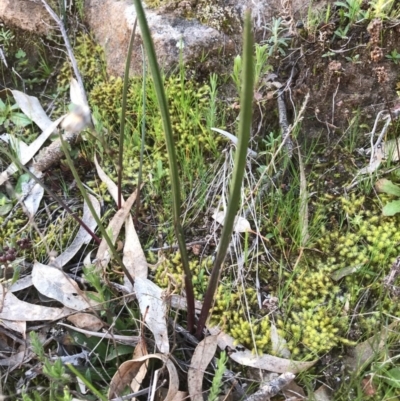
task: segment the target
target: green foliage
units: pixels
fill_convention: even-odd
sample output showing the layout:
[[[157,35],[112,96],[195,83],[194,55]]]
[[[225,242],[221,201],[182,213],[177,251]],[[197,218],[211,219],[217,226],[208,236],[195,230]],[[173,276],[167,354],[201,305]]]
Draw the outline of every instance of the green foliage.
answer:
[[[6,56],[7,56],[12,45],[14,38],[15,40],[15,35],[13,34],[11,30],[1,27],[0,30],[0,44]]]
[[[392,61],[397,65],[399,64],[400,60],[400,53],[398,53],[396,49],[393,49],[387,56],[386,54],[386,58]]]
[[[158,266],[155,276],[155,281],[160,287],[165,288],[173,287],[172,288],[179,293],[184,289],[184,274],[182,266],[181,255],[179,251],[172,257],[168,258]],[[211,258],[205,258],[201,262],[197,259],[194,259],[189,262],[189,266],[192,273],[192,280],[194,288],[195,299],[202,300],[207,287],[209,278],[207,272],[212,266],[212,262]]]
[[[288,29],[284,27],[282,18],[277,18],[273,17],[271,25],[265,28],[270,32],[271,35],[267,42],[269,46],[269,55],[272,56],[279,56],[277,55],[285,56],[288,45],[291,39],[284,36]]]
[[[362,19],[366,17],[365,11],[361,8],[363,0],[346,0],[344,1],[339,1],[335,2],[335,5],[341,7],[339,14],[342,19],[346,19],[349,24],[351,25]]]
[[[376,182],[375,186],[378,191],[391,195],[395,196],[400,197],[400,187],[394,184],[389,180],[385,179],[381,179]],[[382,211],[384,216],[393,216],[398,213],[400,213],[400,200],[392,200],[394,201],[387,202]]]
[[[268,62],[270,55],[270,45],[268,44],[261,45],[256,43],[254,47],[255,51],[254,59],[255,69],[255,89],[260,91],[262,84],[262,79],[264,75],[272,70],[272,66]],[[238,93],[240,93],[242,85],[241,77],[242,71],[242,59],[240,55],[237,55],[234,60],[233,71],[231,77],[235,84],[237,89]]]
[[[90,36],[86,34],[82,34],[77,37],[75,45],[73,49],[75,57],[77,61],[78,67],[84,81],[85,86],[88,91],[97,84],[106,81],[106,66],[105,62],[104,51],[101,46],[96,44]],[[59,88],[68,88],[72,76],[73,78],[73,72],[69,61],[65,61],[57,77],[58,84]],[[117,99],[121,99],[121,95],[120,97]]]
[[[38,335],[35,331],[31,331],[29,334],[32,348],[33,351],[36,355],[39,361],[44,362],[45,358],[45,352],[42,343],[41,343]]]
[[[220,358],[217,359],[217,365],[212,382],[212,387],[211,385],[210,393],[208,397],[208,401],[216,401],[218,398],[223,382],[222,383],[224,372],[225,374],[226,366],[228,361],[228,357],[225,351],[224,351],[220,353]]]
[[[0,98],[0,125],[4,125],[4,128],[8,128],[12,125],[19,127],[25,127],[32,122],[25,114],[17,111],[19,107],[16,103],[11,105],[8,101],[4,102]]]

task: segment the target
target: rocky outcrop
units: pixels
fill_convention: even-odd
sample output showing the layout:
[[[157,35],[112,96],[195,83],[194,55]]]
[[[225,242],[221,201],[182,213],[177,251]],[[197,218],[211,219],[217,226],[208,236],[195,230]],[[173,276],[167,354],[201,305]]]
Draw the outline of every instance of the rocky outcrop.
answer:
[[[33,0],[0,0],[0,19],[8,26],[15,27],[40,34],[45,34],[49,32],[51,19],[41,3]]]

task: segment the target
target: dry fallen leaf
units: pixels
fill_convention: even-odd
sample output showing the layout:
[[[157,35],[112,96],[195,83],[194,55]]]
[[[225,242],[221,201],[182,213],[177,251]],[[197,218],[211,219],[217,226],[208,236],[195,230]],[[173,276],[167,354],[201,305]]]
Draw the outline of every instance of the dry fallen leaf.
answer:
[[[132,206],[136,199],[137,190],[131,194],[131,195],[121,208],[114,216],[111,220],[107,228],[107,233],[111,233],[110,238],[114,245],[119,233],[121,228],[125,220],[129,214]],[[98,270],[102,270],[106,268],[111,258],[111,254],[107,243],[105,239],[103,238],[99,246],[96,256],[96,266]]]
[[[198,344],[196,348],[192,357],[190,366],[188,372],[188,388],[191,401],[203,401],[203,390],[202,392],[203,380],[204,374],[208,365],[214,357],[217,347],[217,336],[213,335],[207,337]]]
[[[148,266],[146,258],[135,229],[131,215],[129,215],[125,223],[125,244],[123,252],[123,263],[133,278],[138,277],[143,278],[147,278],[148,274]],[[106,174],[97,162],[97,158],[95,157],[94,161],[98,175],[102,182],[105,183],[110,194],[116,203],[118,202],[118,190],[116,185]],[[124,275],[124,284],[130,293],[133,290],[132,285],[127,277]],[[122,204],[124,204],[125,200],[122,200]]]
[[[67,249],[56,258],[54,262],[55,266],[61,268],[73,258],[80,249],[82,245],[87,244],[92,240],[92,236],[81,226],[78,231],[77,235]],[[84,202],[82,221],[94,232],[97,226],[97,224],[89,209],[88,205]],[[88,195],[91,201],[96,212],[97,216],[101,217],[101,207],[99,202],[96,197],[89,194]]]
[[[68,317],[67,320],[68,320],[76,326],[76,327],[96,332],[100,330],[104,325],[103,321],[97,317],[88,313],[77,313]]]
[[[167,326],[166,322],[167,310],[163,295],[163,291],[158,286],[148,279],[135,278],[134,289],[138,300],[141,313],[145,323],[153,334],[158,348],[161,353],[169,353],[169,346]]]
[[[6,319],[12,321],[47,321],[60,319],[70,314],[72,310],[64,308],[47,307],[28,303],[20,300],[10,292],[7,291],[5,295],[2,312],[0,312],[0,319]]]
[[[175,396],[178,392],[179,384],[179,378],[176,369],[169,356],[161,354],[152,354],[150,355],[146,355],[137,359],[124,362],[118,369],[111,381],[108,394],[108,399],[110,400],[116,397],[119,397],[126,386],[130,385],[134,377],[136,377],[142,364],[151,359],[158,359],[162,361],[168,369],[169,377],[169,389],[164,401],[173,401]]]
[[[291,357],[291,353],[287,346],[287,343],[285,339],[279,335],[278,331],[275,325],[276,324],[271,323],[271,328],[270,326],[271,334],[271,344],[272,350],[275,354],[280,356],[284,358],[289,358]]]
[[[148,361],[147,361],[141,365],[137,374],[132,380],[130,386],[132,392],[137,392],[140,388],[143,381],[147,373],[148,365]],[[136,346],[133,355],[133,360],[148,355],[147,346],[145,341],[142,337]],[[136,401],[136,398],[133,398],[132,401]]]
[[[218,348],[223,349],[230,348],[236,351],[229,354],[230,358],[241,365],[267,370],[272,372],[283,373],[289,372],[296,373],[307,370],[317,363],[317,360],[305,362],[300,362],[264,354],[259,356],[253,354],[250,350],[244,349],[245,350],[239,349],[234,345],[234,339],[230,336],[220,331],[219,327],[209,327],[210,334],[218,335]]]
[[[89,299],[76,283],[60,269],[50,266],[44,265],[38,262],[35,262],[32,271],[32,282],[36,289],[42,294],[50,298],[57,300],[67,307],[78,311],[87,309],[97,305],[95,301]]]
[[[26,95],[26,94],[17,90],[11,90],[12,93],[16,102],[23,113],[31,120],[36,123],[41,130],[45,131],[52,123],[51,119],[49,118],[36,97]]]
[[[387,345],[387,340],[389,336],[392,332],[394,328],[398,325],[399,321],[396,320],[388,326],[383,328],[382,330],[363,342],[358,344],[352,349],[350,349],[349,354],[344,358],[344,362],[349,371],[354,372],[360,372],[363,368],[365,366],[371,362],[371,360],[375,358],[378,353],[384,349]]]

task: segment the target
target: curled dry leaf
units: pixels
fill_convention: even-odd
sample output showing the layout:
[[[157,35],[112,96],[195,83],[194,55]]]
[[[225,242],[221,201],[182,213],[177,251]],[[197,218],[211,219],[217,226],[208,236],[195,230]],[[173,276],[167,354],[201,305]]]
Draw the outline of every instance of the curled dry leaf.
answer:
[[[140,388],[143,381],[147,373],[148,365],[148,361],[147,361],[141,365],[137,374],[132,380],[130,387],[132,391],[133,392],[137,392]],[[148,355],[147,346],[145,341],[142,337],[136,346],[133,355],[133,360]],[[131,400],[136,401],[136,397]]]
[[[196,348],[192,357],[190,366],[188,372],[188,388],[191,401],[203,401],[203,393],[202,388],[204,373],[208,365],[214,357],[217,347],[217,336],[213,335],[207,337],[198,344]]]
[[[61,268],[73,258],[80,249],[82,245],[87,244],[92,240],[92,237],[81,225],[76,236],[72,242],[65,251],[58,256],[54,261],[55,266]],[[91,213],[89,208],[86,202],[84,204],[82,220],[90,229],[94,232],[97,226],[96,221]],[[96,212],[97,216],[101,217],[101,207],[99,202],[96,197],[89,194],[88,195],[91,201]]]
[[[76,327],[96,332],[100,330],[104,325],[103,321],[97,317],[88,313],[78,313],[70,316],[66,319],[68,320],[76,326]]]
[[[237,349],[234,343],[234,339],[229,335],[224,333],[217,327],[209,327],[210,334],[218,335],[217,339],[219,348],[222,349],[230,348],[236,350],[230,354],[230,358],[241,365],[267,370],[271,372],[284,373],[288,372],[297,373],[307,370],[317,363],[317,360],[305,362],[294,361],[289,359],[286,359],[264,354],[260,356],[253,354],[250,350],[244,349]]]
[[[157,347],[161,353],[169,353],[169,346],[167,326],[166,322],[167,310],[163,295],[163,291],[155,284],[147,279],[135,278],[134,289],[138,300],[141,313],[145,323],[153,334],[154,336]]]
[[[133,278],[138,277],[143,278],[147,278],[148,274],[148,266],[146,258],[135,229],[131,215],[129,215],[125,223],[125,245],[123,251],[123,263]],[[98,175],[102,182],[105,183],[110,194],[117,204],[118,199],[118,190],[116,185],[107,175],[99,165],[96,157],[95,156],[94,161]],[[124,284],[130,292],[133,290],[130,282],[128,278],[124,276]],[[125,200],[122,200],[122,204],[124,204]]]
[[[114,245],[122,226],[125,220],[129,214],[132,206],[136,199],[137,190],[131,194],[131,195],[121,208],[114,216],[111,220],[107,228],[107,233],[111,233],[110,238]],[[103,238],[99,246],[96,256],[96,266],[98,270],[103,270],[108,264],[111,258],[109,247],[105,239]]]
[[[120,396],[125,387],[128,386],[137,375],[142,364],[151,359],[157,359],[162,361],[168,369],[169,377],[169,389],[164,401],[173,401],[175,396],[178,392],[179,384],[179,378],[175,367],[167,355],[159,354],[152,354],[150,355],[146,355],[123,363],[113,377],[111,381],[108,396],[109,400]]]
[[[67,307],[78,311],[87,309],[97,305],[95,301],[89,299],[76,283],[60,269],[50,266],[44,265],[38,262],[35,262],[32,271],[32,282],[36,289],[42,294],[50,298],[57,300]]]

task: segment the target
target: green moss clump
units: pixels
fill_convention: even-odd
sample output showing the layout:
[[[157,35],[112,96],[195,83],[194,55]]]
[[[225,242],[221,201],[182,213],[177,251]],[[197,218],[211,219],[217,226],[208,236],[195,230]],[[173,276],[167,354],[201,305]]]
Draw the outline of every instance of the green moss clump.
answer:
[[[172,258],[165,259],[158,267],[154,278],[156,283],[163,288],[172,288],[179,293],[184,289],[184,274],[182,265],[180,252],[176,252]],[[206,258],[201,261],[194,259],[189,262],[189,266],[192,273],[192,279],[194,290],[195,299],[202,300],[206,289],[208,285],[208,277],[207,270],[212,267],[212,262],[211,258]]]
[[[93,39],[88,34],[82,34],[76,38],[75,46],[73,47],[74,55],[77,61],[78,67],[85,84],[86,90],[90,90],[95,85],[106,80],[106,66],[104,52],[101,46],[95,43]],[[65,88],[69,87],[70,80],[74,76],[70,62],[65,61],[57,78],[59,88]]]

